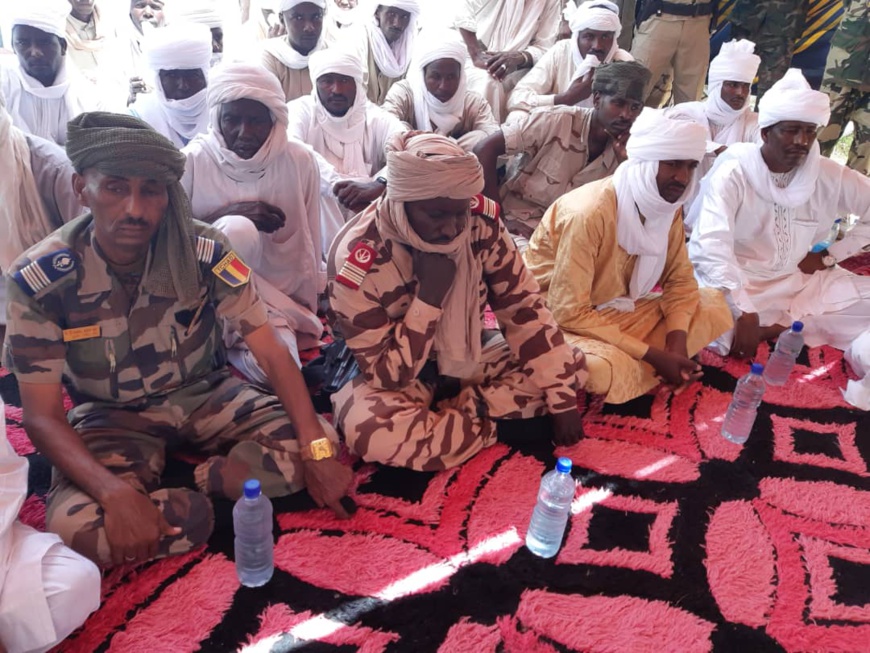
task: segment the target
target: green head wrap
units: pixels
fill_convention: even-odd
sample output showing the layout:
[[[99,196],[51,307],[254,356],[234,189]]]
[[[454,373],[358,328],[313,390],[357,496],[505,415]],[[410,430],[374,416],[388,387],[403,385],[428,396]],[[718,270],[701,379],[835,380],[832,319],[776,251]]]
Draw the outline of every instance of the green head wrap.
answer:
[[[143,177],[167,184],[169,204],[155,238],[151,269],[147,272],[146,289],[161,296],[175,296],[184,301],[192,301],[198,298],[201,278],[195,252],[195,238],[189,201],[180,183],[186,160],[184,155],[167,139],[141,120],[130,116],[105,112],[87,112],[80,115],[68,123],[66,151],[76,171],[80,174],[89,169],[95,169],[104,174],[122,177]]]

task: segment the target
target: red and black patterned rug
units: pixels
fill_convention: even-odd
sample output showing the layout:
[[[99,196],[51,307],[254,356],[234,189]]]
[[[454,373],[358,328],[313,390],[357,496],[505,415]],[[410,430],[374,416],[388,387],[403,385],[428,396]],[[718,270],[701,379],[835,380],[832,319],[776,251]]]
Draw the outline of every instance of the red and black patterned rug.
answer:
[[[560,454],[572,456],[579,485],[564,545],[555,560],[538,560],[522,546],[540,477],[555,462],[549,446],[496,444],[458,469],[433,475],[362,465],[356,476],[357,514],[344,523],[313,507],[304,495],[276,501],[276,571],[272,581],[261,589],[240,588],[233,568],[230,502],[218,502],[216,535],[205,550],[105,575],[102,607],[58,650],[66,652],[362,652],[665,652],[868,651],[870,641],[870,415],[850,408],[840,394],[851,374],[838,351],[825,347],[805,350],[787,387],[768,389],[753,432],[745,447],[733,445],[718,434],[733,386],[749,365],[704,354],[704,379],[679,396],[663,391],[615,408],[593,401],[586,411],[587,439]],[[20,402],[13,377],[0,378],[11,442],[21,454],[31,454],[33,493],[21,516],[38,527],[45,521],[42,501],[49,473],[20,428]],[[188,465],[172,461],[165,476],[192,484]],[[513,444],[522,439],[522,426],[502,435]]]

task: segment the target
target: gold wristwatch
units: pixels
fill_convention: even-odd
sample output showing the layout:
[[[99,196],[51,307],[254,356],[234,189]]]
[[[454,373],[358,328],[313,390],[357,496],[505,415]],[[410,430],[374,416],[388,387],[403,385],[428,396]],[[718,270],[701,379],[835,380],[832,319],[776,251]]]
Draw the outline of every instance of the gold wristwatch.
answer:
[[[317,461],[336,456],[337,450],[331,441],[327,437],[323,437],[313,441],[309,445],[300,447],[300,456],[303,461]]]

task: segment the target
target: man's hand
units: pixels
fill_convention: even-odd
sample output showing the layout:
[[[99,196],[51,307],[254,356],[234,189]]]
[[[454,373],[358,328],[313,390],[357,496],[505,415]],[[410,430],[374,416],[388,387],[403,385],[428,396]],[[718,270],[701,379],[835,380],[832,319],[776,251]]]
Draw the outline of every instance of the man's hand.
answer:
[[[684,358],[689,358],[687,347],[687,332],[682,330],[675,330],[667,333],[666,337],[665,348],[666,352],[678,355]]]
[[[553,430],[553,441],[556,446],[570,446],[575,444],[585,435],[582,423],[582,417],[577,409],[551,415]]]
[[[327,507],[333,510],[337,517],[346,520],[350,516],[342,504],[341,499],[346,496],[351,484],[353,475],[351,468],[341,463],[333,457],[317,461],[307,461],[303,462],[304,477],[308,493],[319,507]]]
[[[714,151],[714,155],[718,157],[728,149],[727,145],[722,145]]]
[[[564,17],[560,20],[557,32],[556,40],[558,41],[566,39],[571,38],[572,34],[569,23]]]
[[[175,527],[169,525],[160,509],[155,505],[151,498],[125,483],[101,504],[104,514],[104,526],[114,565],[128,564],[135,561],[145,561],[153,558],[157,555],[160,538],[180,535],[183,529]]]
[[[470,53],[470,57],[472,62],[474,66],[480,69],[487,70],[487,63],[491,55],[482,47],[476,50],[472,53]]]
[[[610,132],[606,132],[610,138],[610,142],[619,163],[626,161],[628,157],[626,147],[628,139],[631,133],[627,130],[616,136],[612,135]]]
[[[286,218],[284,212],[279,208],[265,202],[257,201],[245,201],[231,204],[214,213],[205,220],[210,223],[218,218],[229,215],[242,215],[254,223],[258,230],[264,233],[272,233],[285,225]]]
[[[826,249],[818,253],[809,252],[800,262],[798,266],[801,272],[805,274],[812,274],[818,271],[829,269],[823,262],[823,258],[829,255]]]
[[[762,334],[759,322],[759,317],[757,313],[743,313],[735,322],[734,337],[730,352],[734,356],[741,359],[750,358],[754,356],[762,339]]]
[[[589,71],[584,75],[573,80],[567,89],[562,93],[556,94],[554,98],[554,103],[558,105],[564,105],[573,106],[586,99],[591,95],[592,81],[594,73],[594,69]]]
[[[509,74],[521,68],[526,61],[526,57],[520,52],[487,52],[486,66],[489,73],[496,80],[501,81]]]
[[[385,189],[385,185],[377,181],[365,182],[345,180],[337,183],[333,186],[333,191],[340,203],[348,210],[358,212],[367,208],[370,203],[374,201],[382,195]]]
[[[456,263],[446,255],[413,250],[412,255],[414,272],[419,284],[417,295],[420,299],[431,306],[440,308],[447,293],[452,286],[456,271]]]
[[[137,94],[142,93],[147,93],[148,89],[146,84],[142,78],[137,76],[130,78],[127,102],[128,107],[136,101]]]
[[[701,366],[696,362],[684,356],[650,346],[643,360],[652,366],[664,383],[676,389],[689,385],[702,377]]]

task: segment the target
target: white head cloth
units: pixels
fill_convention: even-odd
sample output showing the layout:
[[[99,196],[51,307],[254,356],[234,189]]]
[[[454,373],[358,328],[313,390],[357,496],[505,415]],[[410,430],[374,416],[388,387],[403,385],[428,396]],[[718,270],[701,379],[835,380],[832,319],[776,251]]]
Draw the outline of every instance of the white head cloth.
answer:
[[[572,55],[575,68],[573,79],[577,79],[603,63],[610,63],[619,48],[617,41],[622,29],[618,6],[609,0],[590,0],[577,6],[571,1],[567,3],[563,13],[571,31]],[[581,55],[577,41],[578,33],[588,29],[606,32],[614,32],[613,42],[610,50],[602,62],[596,56],[590,53],[584,58]]]
[[[344,27],[354,24],[358,19],[360,6],[358,4],[350,8],[344,7],[338,4],[337,0],[329,0],[329,7],[327,15],[337,24]]]
[[[70,12],[70,4],[65,0],[23,0],[14,2],[9,2],[10,10],[8,19],[10,30],[19,25],[26,25],[56,36],[62,39],[66,40],[66,17]]]
[[[212,53],[211,44],[211,32],[205,25],[189,23],[174,23],[160,29],[149,31],[143,42],[143,57],[151,78],[149,83],[156,89],[155,96],[162,116],[167,125],[187,142],[207,129],[208,122],[207,99],[207,87],[188,98],[180,100],[172,100],[167,98],[159,78],[159,70],[201,70],[207,81]]]
[[[796,68],[790,68],[783,77],[772,86],[759,102],[759,127],[764,128],[782,121],[797,121],[815,124],[820,127],[827,125],[830,117],[830,101],[828,95],[812,89],[800,70]]]
[[[204,25],[210,28],[222,28],[224,21],[223,17],[217,5],[217,0],[175,0],[169,4],[171,23],[181,22],[194,23]]]
[[[283,91],[276,77],[269,71],[260,65],[245,63],[225,63],[214,68],[211,73],[208,91],[209,127],[207,135],[198,137],[223,172],[235,181],[242,182],[256,181],[264,176],[266,169],[274,157],[281,154],[287,141],[288,112]],[[220,129],[221,105],[241,99],[250,99],[261,103],[269,109],[273,122],[272,130],[267,140],[256,154],[249,159],[242,159],[228,149]]]
[[[423,30],[420,35],[408,73],[408,80],[412,90],[414,99],[415,122],[419,130],[430,131],[434,123],[436,133],[449,136],[463,117],[467,88],[465,66],[468,55],[466,46],[460,40],[454,30]],[[441,102],[427,90],[424,78],[424,70],[427,65],[441,59],[448,59],[458,62],[460,66],[460,81],[456,92],[448,102]]]
[[[618,167],[613,179],[617,195],[617,236],[619,246],[631,255],[638,255],[630,283],[628,298],[615,299],[614,307],[620,310],[633,310],[633,301],[649,293],[658,281],[664,268],[667,252],[668,235],[676,213],[685,200],[693,195],[696,182],[694,175],[681,197],[675,203],[669,203],[660,195],[656,181],[660,160],[701,160],[705,154],[707,131],[705,127],[693,121],[667,118],[661,110],[645,108],[632,126],[627,145],[628,160]]]
[[[271,54],[287,67],[294,70],[301,70],[308,67],[310,56],[315,52],[323,49],[325,42],[325,27],[313,50],[306,55],[299,52],[289,44],[289,35],[266,40],[263,46],[265,50]],[[326,0],[279,0],[276,4],[276,11],[282,13],[291,9],[304,2],[310,2],[318,6],[322,9],[326,9]]]
[[[375,61],[380,72],[388,78],[400,78],[406,74],[414,47],[417,30],[417,21],[420,11],[418,0],[371,0],[371,18],[365,25]],[[411,16],[406,29],[396,43],[390,45],[386,39],[378,24],[375,12],[379,6],[390,7],[409,12]]]
[[[721,89],[725,80],[752,84],[761,61],[759,56],[754,54],[755,44],[750,41],[741,39],[723,44],[719,53],[711,62],[708,77],[708,96],[704,103],[704,109],[709,121],[718,125],[727,127],[736,123],[738,119],[750,109],[749,97],[741,110],[735,110],[721,98]],[[718,140],[724,143],[736,141],[728,134],[719,132]],[[738,129],[743,130],[741,122]]]
[[[363,149],[366,124],[366,110],[367,98],[364,83],[364,65],[357,50],[339,47],[332,47],[312,55],[309,65],[309,71],[313,87],[314,109],[309,127],[310,145],[318,152],[323,153],[330,162],[342,161],[341,167],[345,174],[363,177],[369,177],[369,167],[366,163]],[[356,83],[356,95],[353,103],[344,116],[333,116],[321,103],[317,88],[317,79],[328,72],[353,78]]]

